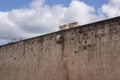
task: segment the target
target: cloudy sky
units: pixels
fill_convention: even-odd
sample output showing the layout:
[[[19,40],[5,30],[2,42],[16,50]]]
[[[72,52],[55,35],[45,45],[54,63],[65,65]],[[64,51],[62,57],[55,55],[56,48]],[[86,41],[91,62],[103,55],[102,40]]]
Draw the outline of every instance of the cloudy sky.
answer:
[[[76,21],[80,23],[82,25],[93,22],[109,18],[111,18],[116,16],[120,16],[120,0],[0,0],[0,45],[10,42],[14,39],[24,39],[29,38],[40,35],[52,32],[57,31],[59,27],[58,26],[63,24],[72,22]]]

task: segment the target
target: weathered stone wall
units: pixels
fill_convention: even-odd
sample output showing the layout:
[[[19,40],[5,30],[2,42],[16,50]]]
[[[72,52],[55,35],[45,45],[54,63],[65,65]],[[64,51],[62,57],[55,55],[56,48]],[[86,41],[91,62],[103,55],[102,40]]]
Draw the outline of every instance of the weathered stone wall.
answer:
[[[0,80],[120,80],[120,17],[116,17],[118,18],[115,18],[90,24],[66,30],[60,31],[53,33],[30,39],[13,43],[6,45],[1,46],[0,49]]]

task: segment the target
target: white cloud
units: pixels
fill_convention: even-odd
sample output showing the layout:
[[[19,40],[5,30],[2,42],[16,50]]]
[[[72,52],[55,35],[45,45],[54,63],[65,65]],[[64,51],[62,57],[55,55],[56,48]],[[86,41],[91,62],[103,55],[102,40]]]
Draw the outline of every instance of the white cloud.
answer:
[[[84,3],[85,2],[81,2],[77,0],[76,1],[72,1],[70,5],[66,10],[65,14],[64,19],[66,22],[78,21],[81,23],[79,24],[84,24],[92,21],[96,18],[95,11],[94,7],[89,6]]]
[[[33,0],[30,5],[30,8],[39,8],[43,6],[45,1],[47,0]]]
[[[0,39],[0,45],[6,44],[10,42],[9,40],[5,39]]]
[[[0,38],[2,42],[7,39],[21,39],[28,38],[36,36],[47,33],[58,30],[59,26],[60,25],[71,22],[76,21],[78,21],[81,25],[84,24],[89,23],[98,20],[105,18],[104,17],[100,10],[100,14],[98,15],[95,14],[95,8],[84,3],[84,2],[77,0],[71,0],[71,2],[68,7],[64,7],[62,4],[58,5],[51,6],[44,4],[45,0],[33,0],[33,2],[27,7],[19,9],[15,9],[11,11],[5,11],[7,12],[0,11]],[[103,13],[109,16],[117,15],[116,13],[120,11],[119,6],[113,6],[113,2],[115,4],[119,3],[117,1],[111,0],[109,4],[107,4],[103,5],[102,9]],[[113,9],[113,13],[111,13],[113,7],[114,8],[116,9]],[[110,13],[108,13],[109,11]]]
[[[10,20],[9,16],[10,16],[9,12],[0,12],[0,39],[14,39],[14,38],[18,39],[22,38],[26,38],[27,36],[30,37],[30,34],[27,34],[27,32],[21,29],[18,24],[14,23],[16,22],[12,20],[12,15]],[[33,35],[32,33],[31,37]]]
[[[112,5],[120,7],[120,0],[110,0],[110,4],[112,4]]]
[[[110,17],[120,16],[120,0],[110,0],[108,4],[104,4],[102,7],[102,11],[106,16],[112,18]]]

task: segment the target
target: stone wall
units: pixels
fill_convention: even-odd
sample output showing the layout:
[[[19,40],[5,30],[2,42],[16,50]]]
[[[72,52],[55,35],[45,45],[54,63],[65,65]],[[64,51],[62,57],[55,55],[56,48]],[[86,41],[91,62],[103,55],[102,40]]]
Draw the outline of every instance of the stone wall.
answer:
[[[120,80],[120,17],[116,17],[116,18],[111,19],[81,26],[74,28],[56,32],[37,37],[17,42],[8,44],[6,45],[0,46],[0,80]]]

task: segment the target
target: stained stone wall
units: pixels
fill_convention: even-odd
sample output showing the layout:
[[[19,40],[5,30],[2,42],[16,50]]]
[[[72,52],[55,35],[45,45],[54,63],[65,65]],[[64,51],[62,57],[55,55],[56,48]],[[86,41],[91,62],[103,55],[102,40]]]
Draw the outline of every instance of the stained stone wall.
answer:
[[[21,41],[0,46],[0,80],[120,80],[120,17],[116,17],[108,20],[101,21],[94,23],[85,25],[70,29],[56,32],[37,37]]]

